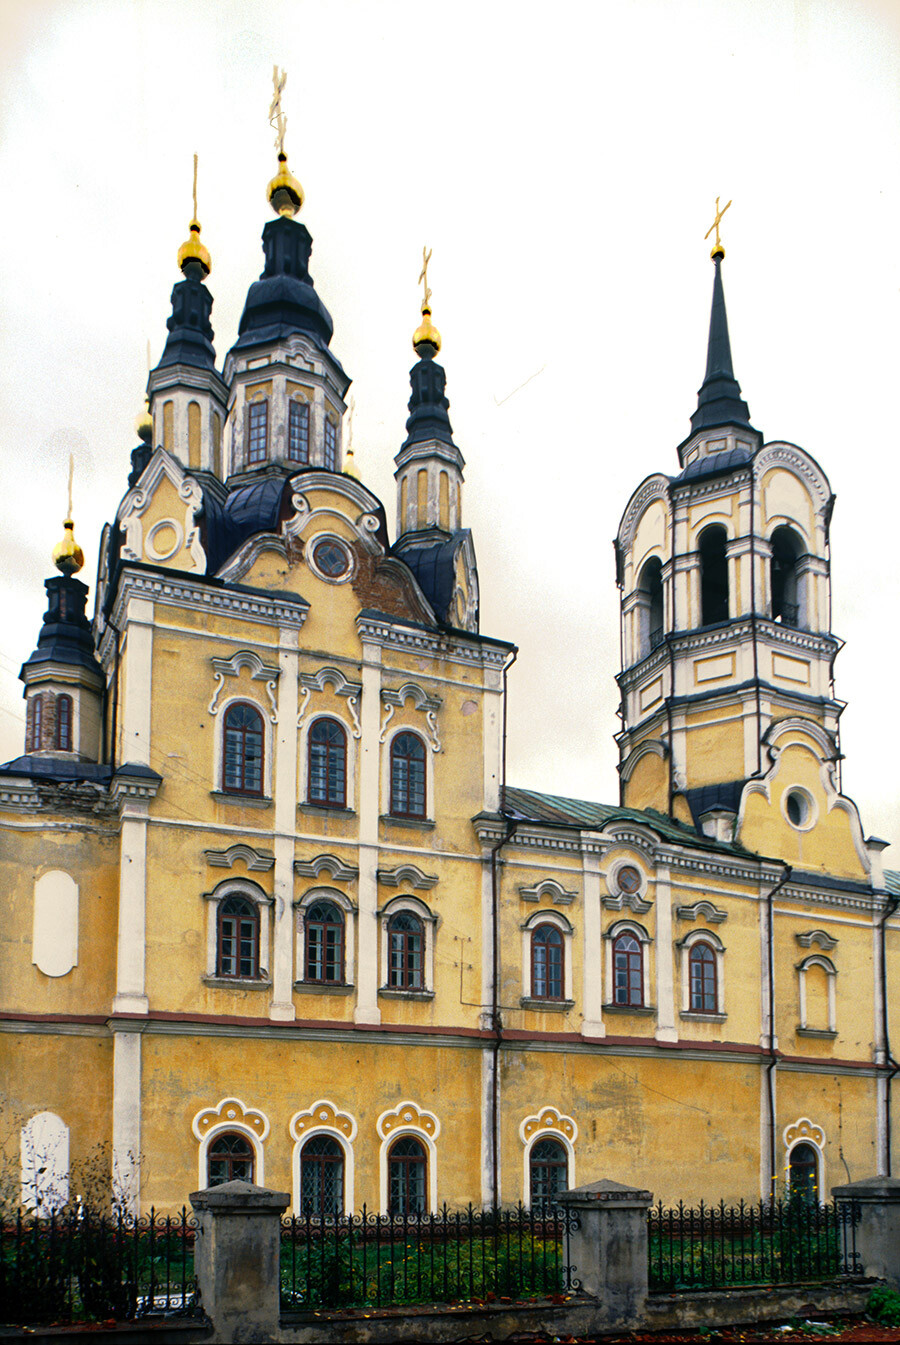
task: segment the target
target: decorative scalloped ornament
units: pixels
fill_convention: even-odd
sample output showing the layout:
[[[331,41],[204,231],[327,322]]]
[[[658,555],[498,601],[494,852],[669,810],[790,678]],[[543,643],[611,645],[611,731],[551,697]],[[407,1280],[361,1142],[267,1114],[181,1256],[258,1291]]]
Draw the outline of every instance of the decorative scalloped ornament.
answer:
[[[265,1140],[269,1132],[269,1120],[261,1111],[247,1107],[239,1098],[228,1097],[221,1100],[215,1107],[205,1108],[196,1114],[192,1123],[192,1130],[197,1139],[202,1140],[214,1127],[227,1124],[243,1126],[260,1140]]]
[[[336,1131],[349,1141],[353,1141],[357,1133],[357,1122],[353,1116],[338,1109],[335,1104],[328,1099],[319,1099],[308,1109],[295,1113],[289,1124],[290,1135],[296,1141],[322,1127]]]
[[[572,1143],[577,1139],[578,1127],[574,1119],[551,1106],[546,1106],[536,1113],[524,1119],[520,1127],[520,1137],[525,1144],[539,1134],[560,1134]]]
[[[380,1114],[376,1126],[379,1136],[383,1139],[400,1130],[410,1128],[418,1130],[432,1139],[436,1139],[440,1133],[440,1122],[434,1114],[421,1108],[414,1102],[404,1101],[393,1110]]]
[[[813,1124],[808,1118],[802,1117],[784,1129],[784,1144],[790,1146],[799,1141],[807,1140],[817,1145],[820,1149],[824,1148],[825,1140],[825,1134],[822,1128]]]

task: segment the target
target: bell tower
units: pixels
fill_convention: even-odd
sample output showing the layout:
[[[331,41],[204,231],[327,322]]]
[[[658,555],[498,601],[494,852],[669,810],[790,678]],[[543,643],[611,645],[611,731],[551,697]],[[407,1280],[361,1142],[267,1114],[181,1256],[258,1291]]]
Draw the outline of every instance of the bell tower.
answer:
[[[775,724],[801,721],[822,741],[825,758],[837,761],[840,706],[834,695],[832,668],[841,645],[830,629],[829,527],[834,498],[823,470],[803,449],[785,442],[766,442],[753,424],[733,368],[722,276],[724,254],[716,227],[713,292],[706,369],[689,435],[678,447],[680,471],[672,477],[661,473],[647,478],[630,498],[616,538],[617,581],[621,597],[622,668],[619,676],[622,728],[618,736],[622,803],[639,808],[652,807],[730,840],[745,782],[766,772]]]

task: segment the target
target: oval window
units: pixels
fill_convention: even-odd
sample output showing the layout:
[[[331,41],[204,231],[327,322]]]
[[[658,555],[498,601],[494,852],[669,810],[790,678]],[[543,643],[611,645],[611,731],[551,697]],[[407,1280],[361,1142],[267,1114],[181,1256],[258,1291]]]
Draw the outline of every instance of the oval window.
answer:
[[[639,891],[641,886],[641,876],[639,871],[634,865],[624,865],[617,871],[616,882],[619,890],[626,895],[633,895]]]
[[[334,539],[324,538],[316,542],[312,551],[312,560],[315,567],[323,577],[337,579],[345,575],[350,568],[350,558],[346,549],[343,545]]]
[[[812,800],[805,790],[795,788],[788,791],[784,797],[784,812],[790,824],[797,829],[805,829],[812,825],[813,819],[813,809]]]

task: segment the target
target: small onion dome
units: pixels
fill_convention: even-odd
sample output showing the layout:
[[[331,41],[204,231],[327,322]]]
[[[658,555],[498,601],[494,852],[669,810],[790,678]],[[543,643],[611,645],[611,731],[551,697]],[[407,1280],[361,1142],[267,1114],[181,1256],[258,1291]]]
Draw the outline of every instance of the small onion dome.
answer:
[[[55,566],[63,575],[70,576],[83,568],[84,560],[84,553],[74,537],[74,524],[72,519],[66,519],[63,524],[64,530],[64,536],[54,548],[52,555]]]
[[[134,426],[137,435],[140,441],[144,443],[149,443],[152,438],[153,424],[152,417],[149,410],[149,400],[145,398],[145,404],[144,408],[135,419]]]
[[[349,444],[344,455],[343,473],[357,480],[360,480],[352,445]]]
[[[294,217],[300,210],[304,201],[304,194],[301,184],[290,172],[287,166],[287,156],[283,151],[278,154],[279,171],[269,183],[267,189],[267,199],[276,214],[286,217]]]
[[[431,321],[431,310],[427,303],[422,304],[422,322],[413,335],[412,342],[414,349],[423,358],[432,358],[441,348],[441,338],[438,330]]]
[[[204,278],[209,275],[211,268],[211,257],[209,251],[201,242],[199,236],[202,227],[196,218],[191,221],[189,226],[190,232],[189,238],[180,246],[177,256],[177,264],[184,274],[189,274],[187,269],[192,262],[199,264]]]

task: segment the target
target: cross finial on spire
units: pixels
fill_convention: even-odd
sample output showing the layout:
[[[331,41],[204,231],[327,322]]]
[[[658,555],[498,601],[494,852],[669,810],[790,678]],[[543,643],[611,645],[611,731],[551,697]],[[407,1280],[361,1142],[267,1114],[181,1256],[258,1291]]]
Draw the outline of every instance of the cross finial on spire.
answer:
[[[716,202],[716,214],[713,223],[704,236],[704,240],[708,239],[711,233],[715,230],[715,242],[710,254],[712,259],[720,258],[724,258],[725,252],[720,240],[719,225],[725,213],[732,203],[731,199],[724,207],[720,208],[720,199],[717,195]]]
[[[281,106],[281,96],[286,83],[286,71],[280,70],[276,64],[273,68],[273,96],[269,111],[270,124],[276,131],[275,147],[280,155],[284,153],[284,144],[287,120]]]
[[[427,283],[427,268],[432,256],[432,250],[423,246],[422,252],[423,258],[423,263],[419,278],[419,282],[423,283],[424,289],[422,304],[422,312],[430,311],[430,300],[432,292]]]
[[[198,169],[198,154],[194,152],[193,159],[193,220],[197,220],[198,216],[197,189]]]

